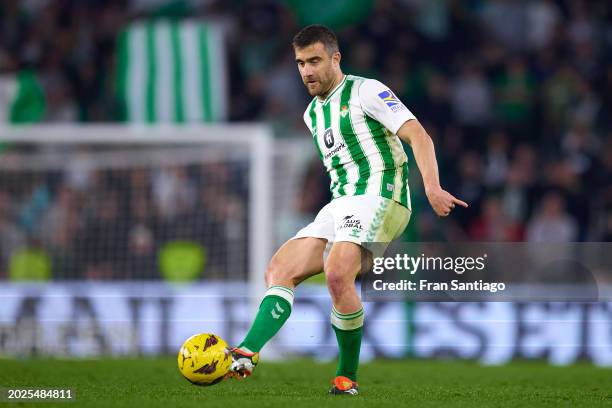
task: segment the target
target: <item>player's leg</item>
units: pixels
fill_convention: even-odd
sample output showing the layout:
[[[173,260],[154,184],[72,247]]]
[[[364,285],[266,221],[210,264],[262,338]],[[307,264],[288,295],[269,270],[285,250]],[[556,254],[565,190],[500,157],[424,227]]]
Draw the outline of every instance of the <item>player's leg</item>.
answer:
[[[232,370],[239,373],[243,377],[249,375],[257,362],[259,352],[263,347],[280,329],[288,319],[293,305],[293,290],[300,282],[323,271],[323,255],[327,241],[319,238],[306,237],[290,240],[281,247],[273,257],[266,272],[265,278],[268,288],[260,304],[258,312],[250,329],[245,338],[234,351],[234,364]]]
[[[266,271],[265,278],[267,287],[280,285],[289,288],[293,289],[300,283],[306,279],[323,271],[323,255],[327,243],[326,239],[310,237],[291,239],[283,245],[272,258]]]
[[[331,209],[336,223],[335,242],[325,264],[325,273],[328,287],[333,303],[331,322],[339,345],[339,357],[337,373],[330,393],[337,394],[357,394],[357,374],[364,318],[364,312],[354,283],[364,264],[368,265],[372,256],[382,256],[387,244],[398,236],[406,228],[410,215],[410,211],[395,201],[375,196],[355,196],[337,199]],[[376,246],[369,247],[377,254],[373,254],[362,246],[367,242],[377,242]]]
[[[362,267],[362,253],[365,249],[353,242],[335,242],[332,247],[325,265],[325,273],[328,289],[332,299],[331,323],[336,336],[339,348],[339,357],[336,375],[336,381],[340,384],[334,384],[333,390],[346,388],[348,390],[354,388],[356,393],[357,370],[359,363],[359,357],[363,330],[364,314],[363,307],[357,292],[355,281]]]
[[[307,278],[323,271],[323,254],[327,241],[317,238],[307,237],[288,241],[280,248],[270,261],[265,277],[268,289],[260,305],[259,310],[253,324],[245,338],[238,348],[252,352],[259,352],[263,347],[280,329],[290,315],[294,297],[293,293],[294,287]]]
[[[299,231],[294,238],[290,240],[281,247],[273,257],[266,272],[266,283],[268,287],[255,319],[245,339],[233,353],[232,373],[237,373],[242,377],[249,375],[257,361],[259,352],[263,347],[280,329],[289,317],[293,303],[293,288],[308,277],[323,272],[323,255],[328,241],[332,240],[334,233],[334,219],[330,210],[331,202],[320,210],[314,221]]]

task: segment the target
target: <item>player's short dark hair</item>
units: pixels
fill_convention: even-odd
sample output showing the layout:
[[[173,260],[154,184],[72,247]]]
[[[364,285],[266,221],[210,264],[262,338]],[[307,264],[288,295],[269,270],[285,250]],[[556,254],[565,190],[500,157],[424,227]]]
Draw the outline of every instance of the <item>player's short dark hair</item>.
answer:
[[[305,27],[296,34],[293,39],[292,44],[294,48],[303,48],[314,44],[320,42],[325,46],[329,54],[339,51],[338,41],[334,32],[325,26],[318,24],[314,24]]]

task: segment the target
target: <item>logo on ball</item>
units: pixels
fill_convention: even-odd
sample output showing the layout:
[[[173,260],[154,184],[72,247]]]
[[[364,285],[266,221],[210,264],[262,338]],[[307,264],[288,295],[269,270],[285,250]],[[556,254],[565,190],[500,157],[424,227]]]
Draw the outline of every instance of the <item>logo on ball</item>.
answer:
[[[222,381],[225,375],[229,372],[232,361],[231,355],[228,344],[218,336],[210,333],[203,333],[192,336],[184,342],[179,352],[177,361],[179,370],[184,377],[193,384],[200,385],[212,385]]]

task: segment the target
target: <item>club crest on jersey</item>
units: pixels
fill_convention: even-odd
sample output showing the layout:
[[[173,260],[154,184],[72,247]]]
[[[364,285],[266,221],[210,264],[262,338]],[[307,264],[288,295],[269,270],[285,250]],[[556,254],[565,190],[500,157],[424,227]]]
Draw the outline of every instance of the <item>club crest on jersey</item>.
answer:
[[[325,145],[327,148],[331,148],[334,144],[334,138],[333,133],[331,128],[327,128],[324,134],[324,141]]]
[[[347,106],[345,105],[344,104],[341,108],[340,115],[343,119],[344,118],[348,115],[349,111]]]
[[[401,102],[394,94],[391,90],[386,90],[378,94],[379,98],[394,112],[395,112],[404,108],[404,106]]]

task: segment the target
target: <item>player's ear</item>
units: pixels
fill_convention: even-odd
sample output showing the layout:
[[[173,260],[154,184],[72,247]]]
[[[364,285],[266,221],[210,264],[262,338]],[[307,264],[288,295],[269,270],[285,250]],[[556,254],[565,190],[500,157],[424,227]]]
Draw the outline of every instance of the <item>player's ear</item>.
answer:
[[[337,51],[332,54],[332,61],[335,65],[339,65],[340,63],[341,57],[341,53],[338,51]]]

